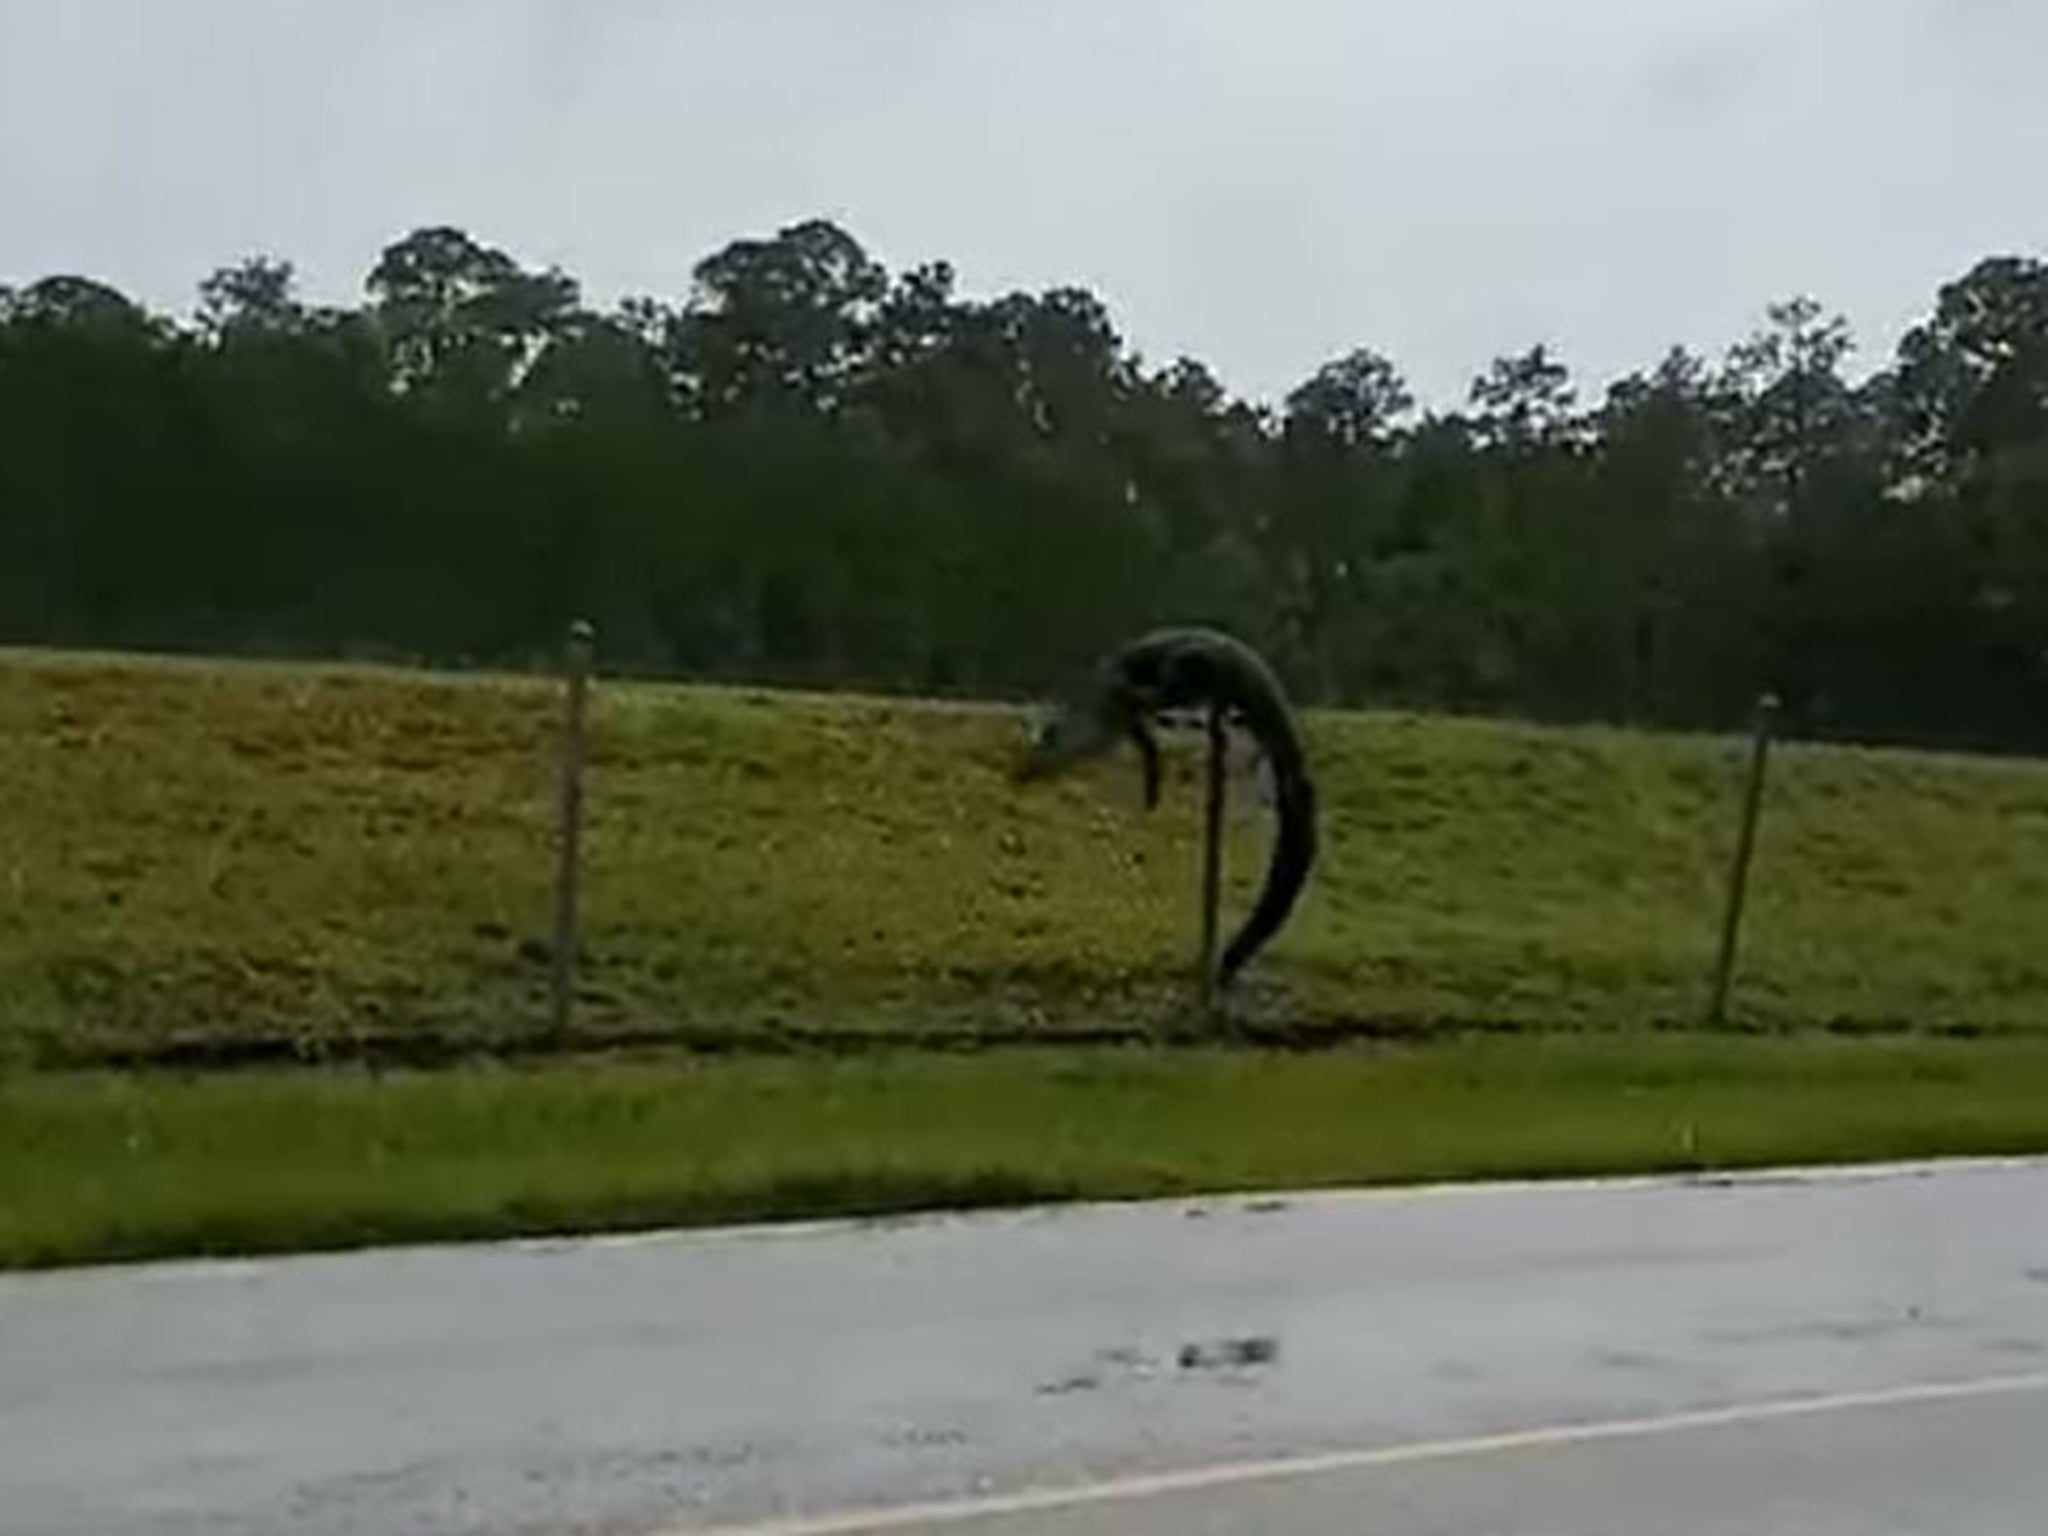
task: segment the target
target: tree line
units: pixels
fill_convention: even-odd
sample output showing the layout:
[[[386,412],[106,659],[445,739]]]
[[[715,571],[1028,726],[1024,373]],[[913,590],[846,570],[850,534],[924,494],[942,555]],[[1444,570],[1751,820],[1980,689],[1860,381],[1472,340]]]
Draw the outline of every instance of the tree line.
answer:
[[[551,655],[572,615],[596,621],[608,666],[647,674],[1001,696],[1041,692],[1116,638],[1153,621],[1213,621],[1266,648],[1306,700],[1724,729],[1770,688],[1803,734],[2025,751],[2048,742],[2048,264],[2020,255],[1989,258],[1945,285],[1887,365],[1852,380],[1848,325],[1806,297],[1771,305],[1761,328],[1714,358],[1679,349],[1589,399],[1547,346],[1496,360],[1455,410],[1420,410],[1393,362],[1368,348],[1338,356],[1271,407],[1238,400],[1197,360],[1150,364],[1123,341],[1102,301],[1080,287],[967,298],[944,261],[893,273],[836,224],[817,219],[730,244],[699,262],[687,297],[591,306],[568,273],[535,269],[458,229],[420,228],[381,251],[355,307],[304,302],[288,261],[255,256],[207,276],[189,317],[156,315],[100,281],[64,274],[0,290],[0,642],[528,665]]]

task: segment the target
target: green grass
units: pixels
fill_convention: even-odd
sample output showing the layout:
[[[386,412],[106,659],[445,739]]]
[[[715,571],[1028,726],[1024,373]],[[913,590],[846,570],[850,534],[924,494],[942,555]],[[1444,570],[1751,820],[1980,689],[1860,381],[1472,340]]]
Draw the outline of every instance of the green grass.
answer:
[[[1207,1051],[1037,1050],[958,1056],[883,1053],[847,1060],[597,1063],[370,1076],[341,1070],[210,1075],[29,1074],[0,1085],[0,1264],[20,1265],[806,1215],[866,1213],[1083,1196],[1115,1197],[1482,1175],[1567,1174],[2048,1149],[2048,1040],[1643,1039],[1550,1036],[1276,1056]]]
[[[78,1066],[194,1044],[228,1051],[287,1042],[313,1056],[360,1041],[505,1045],[543,1018],[555,695],[546,683],[280,665],[195,663],[0,653],[0,1059]],[[1165,1019],[1181,994],[1193,924],[1196,807],[1191,751],[1180,749],[1163,811],[1143,815],[1128,760],[1069,782],[1019,792],[1004,777],[1020,724],[1009,710],[605,683],[595,697],[584,1029],[591,1038],[666,1037],[761,1045],[932,1035],[1055,1041]],[[1326,814],[1326,855],[1295,923],[1248,979],[1250,1013],[1301,1034],[1456,1027],[1630,1030],[1689,1021],[1699,1008],[1739,786],[1741,747],[1728,741],[1380,715],[1317,713],[1307,721]],[[2048,770],[2034,763],[1798,747],[1780,753],[1766,808],[1736,1014],[1749,1027],[2036,1029],[2048,1015]],[[1264,820],[1242,809],[1232,829],[1233,912],[1263,854]]]

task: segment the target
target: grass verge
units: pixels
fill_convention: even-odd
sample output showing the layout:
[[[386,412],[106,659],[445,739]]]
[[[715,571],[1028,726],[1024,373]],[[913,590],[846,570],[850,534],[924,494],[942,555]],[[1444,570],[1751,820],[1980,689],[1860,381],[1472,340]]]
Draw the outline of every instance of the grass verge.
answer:
[[[431,1073],[257,1072],[220,1076],[35,1074],[0,1082],[0,1264],[17,1267],[188,1254],[248,1252],[1068,1199],[1487,1176],[1576,1174],[2048,1149],[2048,1040],[1538,1037],[1282,1056],[1206,1051],[1024,1051],[962,1056],[882,1054],[848,1060],[591,1063],[531,1071],[499,1066]]]

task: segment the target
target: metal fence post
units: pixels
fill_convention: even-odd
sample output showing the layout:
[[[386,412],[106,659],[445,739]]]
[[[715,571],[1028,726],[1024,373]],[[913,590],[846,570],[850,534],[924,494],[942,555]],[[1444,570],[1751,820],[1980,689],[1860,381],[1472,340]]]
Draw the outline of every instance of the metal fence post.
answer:
[[[1758,698],[1753,716],[1748,770],[1737,840],[1730,871],[1719,944],[1706,1018],[1709,1027],[1724,1024],[1734,967],[1773,728],[1778,702],[1774,694],[1766,693]]]
[[[1225,776],[1227,737],[1221,706],[1211,705],[1206,714],[1207,755],[1198,973],[1198,1001],[1205,1017],[1213,1013],[1216,997],[1216,957],[1222,865],[1222,840],[1226,785]]]
[[[579,619],[570,626],[566,651],[565,709],[561,747],[552,959],[551,1025],[556,1033],[565,1033],[570,1026],[580,940],[579,921],[587,698],[596,635],[591,623]]]

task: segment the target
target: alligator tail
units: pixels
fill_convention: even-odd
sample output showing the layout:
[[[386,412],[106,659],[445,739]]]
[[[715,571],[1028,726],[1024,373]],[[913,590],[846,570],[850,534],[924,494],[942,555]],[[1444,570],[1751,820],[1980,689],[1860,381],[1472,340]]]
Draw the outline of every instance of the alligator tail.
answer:
[[[1251,912],[1226,947],[1220,964],[1219,983],[1226,988],[1239,972],[1285,923],[1308,877],[1317,852],[1317,803],[1313,784],[1299,770],[1282,776],[1276,787],[1276,833],[1263,886]]]

